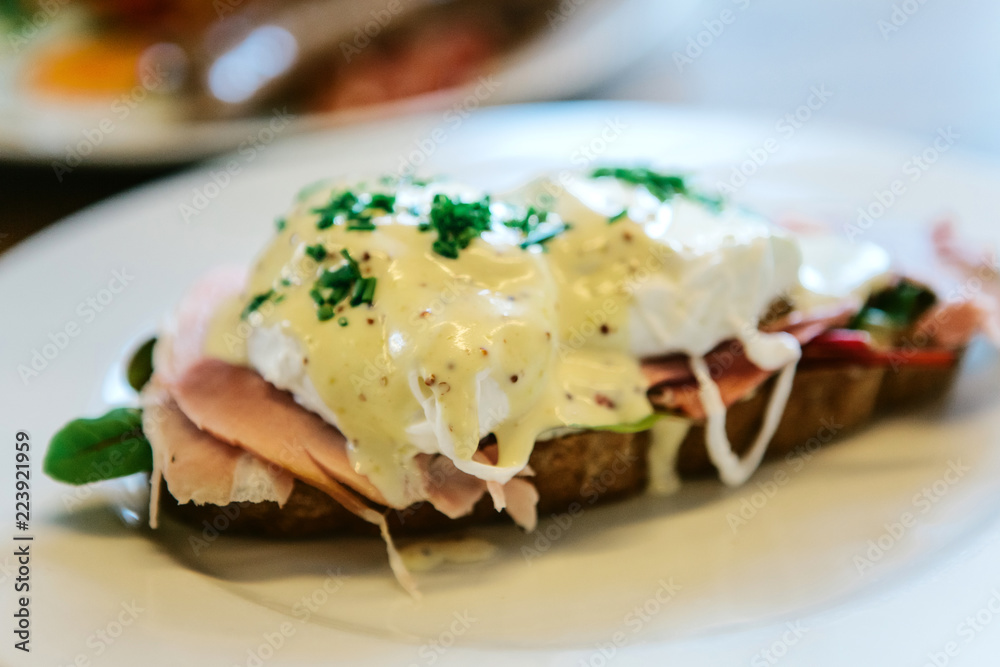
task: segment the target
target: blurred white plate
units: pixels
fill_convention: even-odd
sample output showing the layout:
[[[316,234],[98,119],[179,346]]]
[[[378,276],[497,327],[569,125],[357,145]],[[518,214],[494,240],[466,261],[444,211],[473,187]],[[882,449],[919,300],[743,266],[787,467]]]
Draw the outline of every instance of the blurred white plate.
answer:
[[[477,81],[467,86],[425,94],[388,103],[342,111],[299,116],[289,125],[280,127],[278,134],[289,134],[432,110],[463,113],[481,106],[563,98],[579,94],[621,72],[655,46],[676,39],[688,26],[688,19],[697,4],[694,0],[579,0],[566,2],[559,19],[527,44],[504,56],[491,78],[499,83],[494,90],[476,95]],[[170,121],[156,110],[128,104],[63,107],[43,103],[18,94],[14,79],[17,73],[0,58],[0,159],[28,161],[58,161],[71,168],[81,164],[162,164],[197,159],[240,147],[250,151],[272,142],[275,134],[267,129],[272,117],[209,122]]]
[[[731,119],[644,105],[585,103],[501,108],[485,111],[452,128],[435,114],[290,139],[247,162],[239,155],[108,201],[45,231],[0,258],[0,289],[8,318],[0,355],[3,438],[26,429],[33,441],[32,652],[29,660],[12,650],[9,630],[0,650],[0,664],[70,664],[79,656],[101,665],[242,665],[275,664],[496,665],[701,664],[921,664],[950,647],[949,664],[975,665],[1000,650],[1000,620],[991,624],[1000,557],[1000,379],[995,352],[979,345],[971,353],[959,385],[947,403],[889,419],[804,461],[766,466],[743,489],[727,490],[712,480],[690,485],[672,499],[640,498],[606,507],[587,507],[579,517],[544,520],[534,536],[503,526],[472,531],[500,546],[495,560],[418,575],[425,599],[413,602],[392,581],[380,542],[359,539],[277,544],[194,531],[172,523],[158,533],[124,527],[110,508],[121,499],[120,486],[74,489],[53,483],[39,473],[47,438],[67,419],[106,409],[118,381],[103,382],[130,344],[148,331],[201,272],[221,262],[248,262],[273,233],[272,222],[302,185],[330,175],[393,171],[408,161],[423,161],[426,172],[442,172],[501,187],[541,169],[604,161],[639,160],[724,176],[774,132],[773,120]],[[840,224],[902,173],[904,162],[926,146],[811,125],[786,139],[739,196],[773,214],[816,214]],[[957,214],[967,234],[999,241],[1000,202],[993,195],[1000,167],[948,152],[900,198],[880,225],[907,234],[923,233],[920,223],[945,210]],[[0,505],[13,507],[12,448],[0,469]],[[51,343],[46,369],[24,383],[16,370]],[[131,277],[125,290],[99,303],[114,270]],[[11,584],[11,556],[0,556],[5,594]],[[13,599],[4,594],[0,618],[11,619]],[[59,336],[71,322],[80,329],[72,339]],[[906,512],[916,516],[913,525],[897,528]],[[0,542],[8,544],[14,526],[0,530]],[[979,631],[961,624],[978,617]],[[741,510],[747,523],[732,527]]]

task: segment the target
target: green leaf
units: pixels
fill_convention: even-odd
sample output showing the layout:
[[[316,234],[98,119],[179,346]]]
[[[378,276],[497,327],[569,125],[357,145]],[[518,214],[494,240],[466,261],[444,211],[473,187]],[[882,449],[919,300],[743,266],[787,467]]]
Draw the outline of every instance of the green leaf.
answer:
[[[141,410],[132,408],[120,408],[94,419],[78,419],[69,423],[53,436],[43,462],[43,471],[53,479],[70,484],[81,485],[152,470],[152,454],[150,446],[142,431]]]
[[[849,328],[873,331],[886,331],[891,334],[906,330],[918,321],[923,314],[936,303],[937,298],[934,292],[914,282],[903,280],[899,284],[872,295],[868,301],[849,326]]]
[[[624,424],[601,426],[580,426],[574,425],[573,428],[578,428],[590,430],[614,432],[614,433],[627,434],[637,433],[651,429],[656,422],[667,415],[654,412],[640,421],[628,424]]]
[[[154,337],[145,342],[142,346],[139,347],[132,357],[127,367],[127,379],[130,385],[137,391],[141,391],[151,377],[153,370],[153,349],[157,339]]]

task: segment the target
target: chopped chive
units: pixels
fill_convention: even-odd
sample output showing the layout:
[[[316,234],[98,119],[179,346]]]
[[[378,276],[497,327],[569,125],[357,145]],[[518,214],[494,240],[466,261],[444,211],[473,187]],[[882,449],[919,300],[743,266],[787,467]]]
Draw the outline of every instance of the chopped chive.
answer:
[[[683,196],[689,200],[700,204],[717,213],[721,211],[725,202],[721,197],[709,195],[692,190],[686,182],[684,176],[663,173],[644,167],[634,168],[603,168],[595,169],[591,174],[591,178],[612,177],[624,182],[643,187],[663,203],[678,195]],[[616,218],[610,221],[615,222]]]
[[[277,218],[275,221],[276,230],[279,232],[283,231],[286,228],[287,224],[286,220],[283,218]]]
[[[370,277],[366,279],[366,285],[364,293],[363,292],[362,302],[371,305],[373,302],[377,281],[376,277]]]
[[[358,263],[353,259],[347,249],[342,249],[340,253],[346,260],[351,271],[355,277],[360,276],[360,271]]]
[[[540,224],[545,222],[549,214],[549,211],[543,210],[539,211],[534,207],[529,207],[524,217],[504,221],[504,225],[508,227],[518,229],[526,236],[535,230]]]
[[[344,327],[348,326],[348,319],[345,317],[340,317],[338,320],[338,324],[342,327]]]
[[[340,254],[347,263],[334,270],[326,270],[319,276],[309,294],[317,306],[317,315],[320,321],[327,321],[334,316],[334,307],[350,295],[350,305],[354,307],[363,304],[372,304],[376,283],[376,277],[362,277],[359,266],[347,249],[341,249]]]
[[[438,254],[447,258],[454,259],[458,257],[459,250],[467,248],[469,244],[483,232],[490,228],[492,221],[489,196],[479,201],[467,202],[453,200],[444,194],[439,193],[434,196],[429,214],[429,224],[419,226],[420,231],[436,230],[438,237],[432,244],[432,249]]]
[[[249,315],[257,310],[270,298],[274,295],[274,290],[272,289],[254,296],[243,310],[241,314],[241,319],[246,319]]]
[[[360,305],[365,287],[365,279],[363,278],[355,282],[353,286],[350,304],[353,307]]]
[[[395,204],[395,196],[387,194],[373,194],[370,199],[369,208],[382,210],[388,213],[394,212]]]
[[[357,194],[348,190],[333,196],[325,206],[312,210],[320,216],[316,224],[319,229],[326,229],[340,221],[346,222],[348,231],[372,231],[377,228],[371,220],[373,211],[378,211],[389,214],[395,212],[395,195],[380,193],[371,194],[365,193]]]
[[[305,253],[317,262],[324,260],[327,256],[327,252],[325,248],[321,243],[305,247]]]
[[[376,278],[372,277],[360,279],[355,283],[350,303],[353,308],[362,304],[371,304],[374,294],[376,282]]]
[[[609,224],[613,224],[627,217],[628,213],[628,208],[626,208],[617,214],[609,218]]]
[[[549,229],[542,230],[542,229],[537,230],[527,237],[520,245],[523,250],[533,245],[543,245],[572,227],[567,222],[560,225]]]
[[[372,223],[370,218],[366,217],[359,217],[349,221],[346,228],[349,231],[372,231],[376,229],[376,225]]]

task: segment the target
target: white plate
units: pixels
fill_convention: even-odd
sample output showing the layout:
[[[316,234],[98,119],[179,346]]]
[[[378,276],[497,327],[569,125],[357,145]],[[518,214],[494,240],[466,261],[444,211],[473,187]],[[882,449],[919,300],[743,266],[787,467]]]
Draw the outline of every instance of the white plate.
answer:
[[[280,122],[285,117],[278,113],[278,134],[289,134],[431,110],[461,114],[481,106],[563,98],[576,95],[621,72],[654,46],[673,40],[687,28],[687,20],[697,3],[693,0],[590,0],[586,2],[566,0],[565,6],[539,36],[503,57],[489,79],[497,83],[483,89],[477,81],[465,86],[357,109],[299,116],[286,126]],[[83,164],[155,164],[187,161],[242,147],[248,151],[268,146],[274,140],[271,115],[259,118],[193,122],[173,121],[140,103],[62,107],[18,93],[14,60],[4,63],[4,49],[0,45],[0,157],[10,160],[57,161],[70,168]]]
[[[500,545],[500,555],[490,563],[455,567],[418,576],[425,598],[415,603],[393,583],[379,542],[360,540],[275,544],[207,534],[208,547],[195,554],[186,529],[172,523],[159,534],[125,527],[110,508],[122,496],[117,487],[70,489],[42,477],[39,464],[48,438],[65,420],[104,409],[117,382],[103,382],[128,345],[150,329],[200,272],[223,261],[248,262],[273,232],[272,223],[300,186],[323,176],[392,171],[410,156],[425,156],[425,168],[500,187],[542,168],[582,164],[592,154],[603,160],[645,160],[724,176],[775,131],[773,121],[735,120],[653,106],[593,103],[501,108],[480,113],[453,129],[433,115],[291,139],[248,163],[232,158],[240,173],[225,179],[226,160],[108,201],[41,233],[0,259],[0,291],[6,302],[0,383],[3,439],[12,442],[17,429],[30,432],[33,448],[32,660],[14,652],[6,626],[0,656],[8,664],[70,664],[79,656],[100,665],[163,664],[277,664],[492,664],[600,665],[614,663],[741,664],[920,664],[951,647],[949,663],[973,665],[1000,649],[1000,622],[988,606],[1000,581],[1000,484],[1000,380],[994,351],[977,345],[950,400],[941,405],[885,420],[806,461],[765,466],[745,488],[730,491],[711,481],[692,484],[672,499],[641,498],[542,523],[536,536],[500,526],[472,531]],[[773,213],[818,214],[839,224],[904,173],[904,162],[926,146],[817,126],[779,140],[779,149],[741,191],[740,198]],[[952,211],[973,236],[999,241],[1000,202],[993,195],[1000,168],[948,151],[899,199],[878,227],[914,235],[930,216]],[[56,343],[40,376],[22,382],[16,368]],[[12,446],[0,471],[0,503],[12,508]],[[12,621],[11,577],[0,570],[4,595],[0,617]],[[119,294],[104,291],[116,270],[130,281]],[[1,553],[8,554],[13,526],[0,530]],[[894,528],[906,511],[916,516],[914,526]],[[733,529],[731,517],[743,508],[749,520]],[[57,335],[72,322],[80,331],[70,339]],[[932,502],[914,498],[937,483]],[[953,463],[969,467],[958,478],[947,472]],[[123,605],[141,607],[133,621]],[[970,615],[982,630],[962,625]],[[317,601],[307,615],[303,597]],[[881,539],[885,552],[867,550]]]

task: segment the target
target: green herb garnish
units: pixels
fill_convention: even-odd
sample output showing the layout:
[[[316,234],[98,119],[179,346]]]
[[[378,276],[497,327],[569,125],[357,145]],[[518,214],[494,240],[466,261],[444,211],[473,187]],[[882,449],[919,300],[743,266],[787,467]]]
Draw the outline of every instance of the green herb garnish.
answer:
[[[317,306],[317,316],[320,321],[326,321],[333,318],[336,306],[350,295],[350,305],[354,307],[364,304],[371,305],[373,302],[377,279],[373,277],[363,277],[359,265],[345,248],[340,253],[346,263],[333,270],[326,270],[319,276],[309,294]]]
[[[634,168],[598,168],[591,173],[592,178],[613,177],[624,182],[644,187],[654,196],[661,201],[666,201],[678,194],[687,194],[688,190],[684,178],[678,175],[663,174],[644,167]]]
[[[479,201],[465,202],[453,200],[446,195],[439,193],[434,197],[429,215],[429,222],[418,226],[419,231],[436,231],[438,236],[431,246],[435,253],[447,258],[456,259],[460,250],[467,248],[471,241],[490,228],[491,222],[490,199],[486,197]]]
[[[277,231],[280,232],[286,228],[287,224],[286,220],[283,218],[277,218],[275,221],[275,226]]]
[[[545,222],[549,214],[549,211],[543,210],[539,210],[532,206],[528,208],[526,214],[522,217],[504,221],[503,224],[508,227],[520,230],[526,236],[530,235],[541,224]]]
[[[345,317],[339,317],[338,322],[339,326],[344,327],[348,326],[348,319]]]
[[[316,225],[318,229],[326,229],[332,226],[336,221],[338,217],[348,215],[353,213],[354,207],[358,205],[359,201],[356,195],[350,191],[346,191],[333,197],[329,203],[325,206],[317,208],[311,211],[320,215]]]
[[[613,224],[625,218],[628,214],[628,209],[626,208],[617,214],[613,216],[608,219],[609,224]]]
[[[386,214],[393,213],[395,209],[395,196],[381,193],[370,194],[366,193],[357,194],[348,190],[334,196],[327,205],[312,210],[320,216],[316,224],[318,229],[326,229],[339,222],[346,222],[346,229],[350,231],[373,231],[376,227],[371,220],[377,213]]]
[[[269,299],[275,294],[274,290],[272,289],[254,296],[241,313],[241,319],[245,320],[249,315],[256,311]]]
[[[612,177],[624,182],[643,187],[661,202],[665,202],[678,195],[699,203],[718,212],[722,208],[724,203],[721,197],[715,197],[691,190],[682,175],[666,174],[644,167],[622,168],[596,168],[591,174],[591,178]],[[621,214],[609,221],[614,222],[621,218]]]
[[[543,245],[557,236],[571,228],[571,225],[567,223],[563,223],[547,228],[540,228],[536,229],[530,234],[525,239],[520,245],[521,249],[526,249],[533,245]]]
[[[127,379],[130,385],[137,391],[141,391],[151,377],[153,370],[153,349],[156,342],[156,338],[151,338],[140,346],[133,355],[127,367]]]
[[[373,299],[376,283],[376,278],[372,277],[360,278],[354,285],[350,305],[353,307],[363,304],[371,304]]]
[[[305,253],[317,262],[323,261],[327,255],[325,247],[321,244],[310,245],[305,247]]]
[[[142,431],[142,411],[131,408],[118,408],[97,419],[78,419],[69,423],[53,436],[43,462],[43,471],[53,479],[70,484],[81,485],[152,470],[152,454],[150,446]]]

